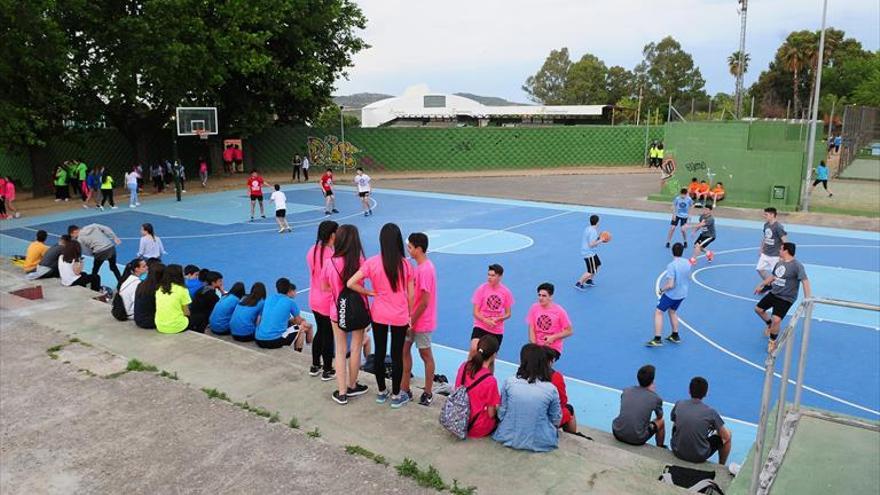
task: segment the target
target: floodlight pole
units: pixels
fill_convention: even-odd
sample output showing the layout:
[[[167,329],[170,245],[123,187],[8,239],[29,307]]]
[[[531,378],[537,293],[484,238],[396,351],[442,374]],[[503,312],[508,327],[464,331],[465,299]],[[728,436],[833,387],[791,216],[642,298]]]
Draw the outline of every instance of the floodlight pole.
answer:
[[[825,41],[825,32],[827,9],[827,0],[823,0],[823,6],[816,75],[815,88],[812,102],[811,117],[808,142],[807,159],[805,165],[804,181],[802,185],[801,202],[801,211],[809,211],[809,196],[810,190],[809,185],[812,173],[812,165],[815,157],[816,126],[818,115],[818,111],[821,88],[821,81]]]
[[[736,120],[742,119],[743,93],[743,83],[745,59],[745,48],[746,28],[748,0],[739,0],[741,7],[741,28],[739,44],[739,49],[737,65],[736,90]]]
[[[340,145],[340,149],[342,161],[342,171],[344,175],[346,169],[345,152],[345,145],[344,122],[344,118],[343,114],[344,106],[339,104],[340,118],[341,138]]]

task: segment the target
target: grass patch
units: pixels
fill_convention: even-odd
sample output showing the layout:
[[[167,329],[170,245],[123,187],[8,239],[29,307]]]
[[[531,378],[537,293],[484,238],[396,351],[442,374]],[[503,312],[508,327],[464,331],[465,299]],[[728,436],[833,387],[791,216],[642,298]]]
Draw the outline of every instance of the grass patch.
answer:
[[[250,409],[252,413],[256,414],[258,416],[266,418],[270,418],[272,414],[267,410],[260,407],[253,407]]]
[[[426,470],[421,470],[416,462],[408,458],[404,458],[403,462],[395,467],[399,475],[403,477],[407,477],[413,479],[419,485],[423,487],[435,489],[439,491],[445,491],[448,487],[443,481],[439,471],[430,464]]]
[[[69,340],[69,343],[80,343],[83,342],[79,339],[75,337]]]
[[[318,427],[315,427],[313,431],[311,431],[307,432],[307,435],[312,438],[319,438],[322,436]]]
[[[57,353],[61,350],[63,349],[64,345],[57,345],[49,348],[46,351],[48,355],[51,359],[55,360],[59,359]]]
[[[358,455],[366,458],[372,460],[377,463],[387,467],[389,464],[385,457],[377,454],[366,449],[360,446],[354,445],[345,445],[345,450],[348,454],[353,455]]]
[[[280,421],[279,413],[278,412],[274,412],[269,418],[268,422],[271,423],[276,423]]]
[[[156,372],[159,370],[156,366],[146,363],[142,362],[137,359],[130,359],[127,365],[126,371],[139,372]]]
[[[297,418],[296,417],[292,417],[289,422],[288,425],[291,429],[298,429],[300,428],[300,424]]]
[[[173,380],[178,380],[178,376],[176,372],[169,372],[165,370],[162,370],[159,376],[167,378]]]
[[[225,401],[229,402],[230,401],[228,397],[225,393],[218,390],[214,388],[202,388],[201,390],[207,395],[209,399],[216,399]]]
[[[455,478],[453,481],[453,486],[449,487],[449,491],[454,495],[476,495],[477,491],[475,486],[462,487],[458,485],[458,482]]]

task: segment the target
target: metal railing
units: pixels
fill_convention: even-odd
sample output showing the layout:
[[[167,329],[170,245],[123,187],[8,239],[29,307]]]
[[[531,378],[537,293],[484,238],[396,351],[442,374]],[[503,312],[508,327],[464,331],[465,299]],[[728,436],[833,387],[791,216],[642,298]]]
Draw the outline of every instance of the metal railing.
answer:
[[[809,347],[812,317],[814,306],[820,304],[855,309],[880,312],[880,306],[865,303],[824,298],[809,298],[800,303],[789,323],[779,335],[776,348],[768,354],[765,360],[765,373],[758,427],[754,449],[754,454],[749,494],[768,494],[780,467],[785,453],[794,434],[801,415],[800,410],[807,356]],[[772,446],[765,462],[763,457],[769,419],[772,389],[775,375],[780,377],[779,397],[776,414],[775,433]],[[794,396],[790,411],[786,401],[794,343],[800,319],[804,319]],[[776,375],[775,370],[776,358],[784,350],[782,375]]]

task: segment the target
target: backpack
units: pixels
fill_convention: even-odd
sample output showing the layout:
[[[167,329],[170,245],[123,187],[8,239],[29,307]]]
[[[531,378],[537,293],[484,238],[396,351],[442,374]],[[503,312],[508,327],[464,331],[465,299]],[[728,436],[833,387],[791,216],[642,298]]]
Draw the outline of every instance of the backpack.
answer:
[[[113,317],[120,321],[128,321],[128,314],[121,295],[121,291],[129,286],[133,282],[129,282],[128,285],[121,286],[119,290],[114,293],[111,298],[111,313]],[[107,291],[108,295],[112,291]]]
[[[658,479],[659,480],[669,484],[685,488],[690,492],[700,493],[710,495],[724,495],[724,493],[718,484],[714,481],[715,475],[715,471],[704,471],[680,466],[666,465],[662,474]]]
[[[481,381],[492,374],[488,371],[468,386],[464,387],[464,382],[467,372],[465,369],[462,374],[462,380],[460,386],[450,395],[441,410],[439,421],[442,426],[459,439],[465,439],[469,430],[480,413],[471,418],[471,413],[470,402],[468,392],[481,382]]]
[[[370,313],[363,296],[350,288],[344,287],[336,301],[336,306],[338,318],[338,325],[340,329],[346,332],[363,329],[371,324],[371,318]],[[332,264],[341,278],[342,276],[335,264]]]

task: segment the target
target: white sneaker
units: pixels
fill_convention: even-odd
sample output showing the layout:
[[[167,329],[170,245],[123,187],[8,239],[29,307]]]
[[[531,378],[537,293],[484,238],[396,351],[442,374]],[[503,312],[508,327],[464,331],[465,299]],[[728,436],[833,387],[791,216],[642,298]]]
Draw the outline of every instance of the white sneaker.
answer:
[[[286,230],[282,228],[280,229],[279,229],[278,233],[281,234],[279,233],[284,233],[285,231]]]
[[[138,202],[136,204],[135,202],[135,206],[139,206],[142,204]]]
[[[188,192],[185,190],[180,191],[183,193],[184,193]]]
[[[53,201],[55,202],[59,202],[62,200],[57,198]]]
[[[133,204],[130,204],[129,206],[130,208],[134,208],[137,206]]]
[[[104,211],[104,207],[102,205],[98,205],[100,206],[96,207],[102,211]]]
[[[111,206],[111,209],[116,209],[119,207],[115,206]]]
[[[83,204],[82,207],[85,209],[89,209],[89,206],[87,204]]]

